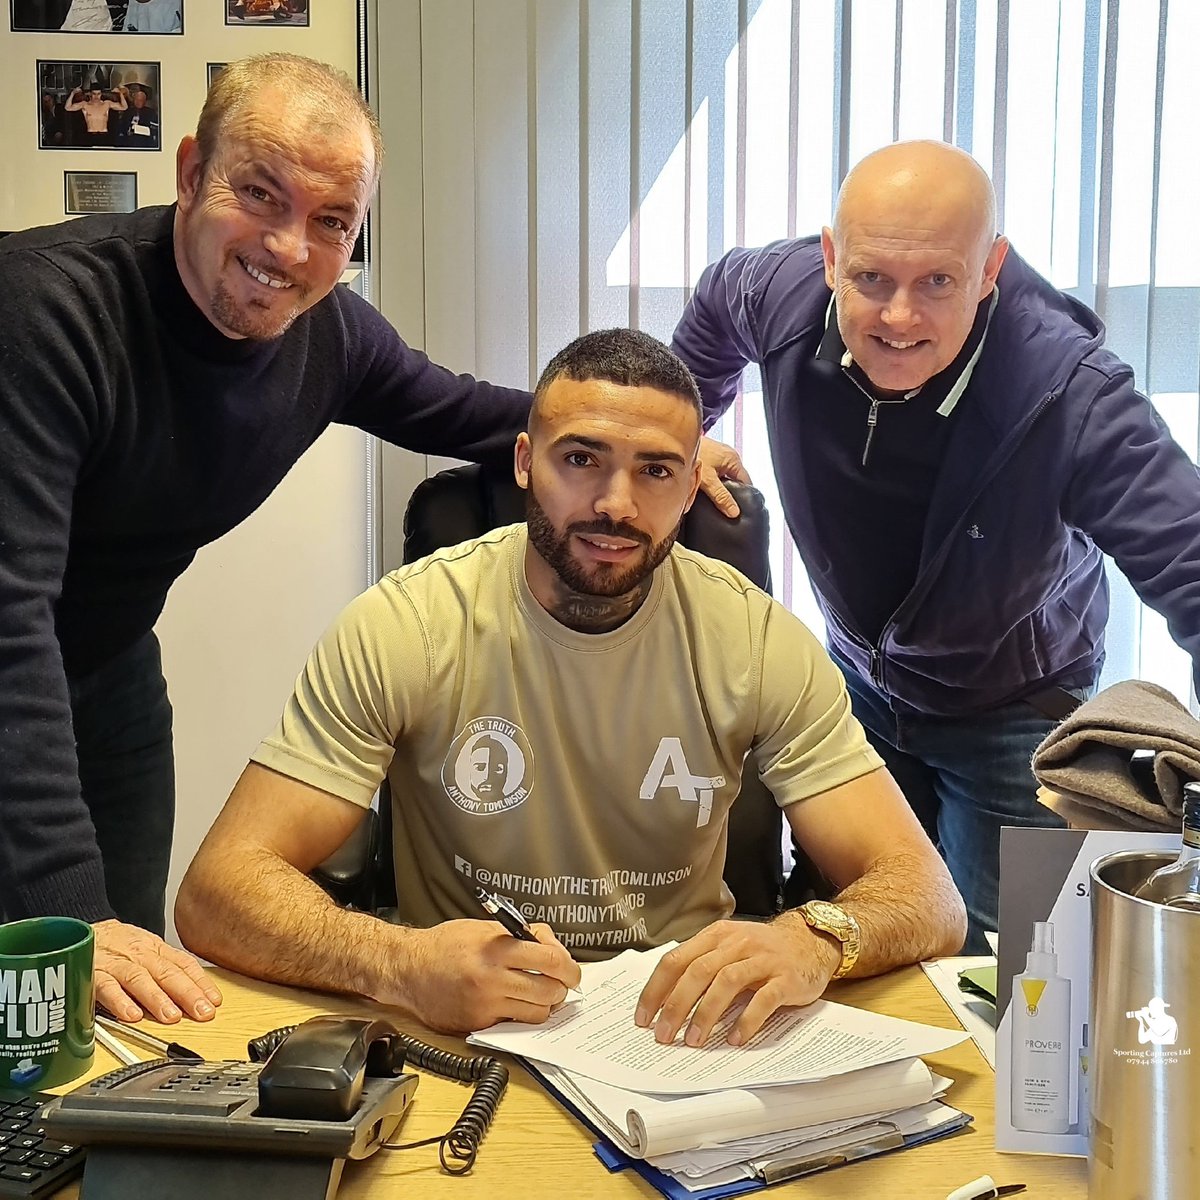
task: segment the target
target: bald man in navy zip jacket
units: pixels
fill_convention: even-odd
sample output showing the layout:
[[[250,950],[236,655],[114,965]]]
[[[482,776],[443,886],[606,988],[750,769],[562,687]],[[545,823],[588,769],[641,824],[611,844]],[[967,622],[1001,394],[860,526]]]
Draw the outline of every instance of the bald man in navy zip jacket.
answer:
[[[1135,390],[1131,369],[1103,347],[1104,327],[1092,310],[1050,285],[997,237],[991,181],[969,156],[939,142],[887,146],[861,162],[842,186],[833,227],[815,237],[732,251],[706,270],[675,332],[673,348],[698,377],[709,426],[733,401],[744,365],[759,363],[773,462],[786,519],[826,619],[831,650],[845,673],[859,719],[948,861],[971,916],[967,952],[986,951],[982,930],[996,928],[999,828],[1006,824],[1055,824],[1037,803],[1029,761],[1038,742],[1096,683],[1103,662],[1108,600],[1102,553],[1110,554],[1145,602],[1166,616],[1174,639],[1196,660],[1200,642],[1200,476],[1150,403]]]

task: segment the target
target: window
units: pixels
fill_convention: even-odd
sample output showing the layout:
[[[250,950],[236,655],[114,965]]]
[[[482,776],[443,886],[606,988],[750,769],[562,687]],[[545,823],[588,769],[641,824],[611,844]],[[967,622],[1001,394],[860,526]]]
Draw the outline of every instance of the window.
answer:
[[[839,181],[863,153],[900,137],[950,140],[975,155],[997,183],[1002,229],[1027,261],[1101,313],[1112,349],[1129,363],[1176,437],[1196,461],[1200,362],[1200,241],[1190,228],[1200,169],[1189,144],[1200,92],[1189,50],[1200,43],[1200,5],[1110,0],[576,0],[459,0],[422,8],[421,45],[426,80],[425,95],[426,142],[423,157],[426,252],[426,348],[460,368],[503,382],[528,384],[551,354],[582,330],[628,323],[667,339],[702,268],[729,247],[818,231],[829,219]],[[1104,683],[1135,676],[1158,681],[1186,701],[1192,699],[1190,662],[1115,569],[1109,571],[1113,597]],[[749,370],[740,402],[723,420],[717,435],[738,446],[760,488],[773,492],[755,370]],[[820,631],[820,619],[780,517],[774,522],[776,595]],[[474,71],[461,67],[463,43],[474,46]]]

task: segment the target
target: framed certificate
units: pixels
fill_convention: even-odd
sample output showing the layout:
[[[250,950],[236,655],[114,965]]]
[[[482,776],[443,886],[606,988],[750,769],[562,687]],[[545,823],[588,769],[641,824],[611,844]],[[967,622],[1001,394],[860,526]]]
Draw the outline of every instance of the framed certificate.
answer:
[[[64,210],[67,215],[131,212],[137,210],[137,172],[106,172],[64,171]]]

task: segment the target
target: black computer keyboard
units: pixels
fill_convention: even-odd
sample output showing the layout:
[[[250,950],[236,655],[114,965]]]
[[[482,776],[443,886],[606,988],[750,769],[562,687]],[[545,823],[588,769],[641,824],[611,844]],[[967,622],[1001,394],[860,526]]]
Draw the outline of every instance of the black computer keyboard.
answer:
[[[84,1148],[47,1137],[41,1123],[42,1105],[53,1097],[44,1093],[23,1093],[0,1087],[0,1200],[37,1200],[51,1194],[83,1170]]]

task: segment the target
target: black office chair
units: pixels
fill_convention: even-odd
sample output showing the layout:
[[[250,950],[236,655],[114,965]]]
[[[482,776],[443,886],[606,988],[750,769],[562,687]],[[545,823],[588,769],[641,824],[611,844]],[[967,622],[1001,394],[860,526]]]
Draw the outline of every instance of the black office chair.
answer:
[[[782,814],[751,761],[746,764],[740,793],[730,811],[725,876],[739,915],[765,918],[815,895],[830,893],[808,857],[793,847],[796,864],[785,884]],[[525,492],[516,484],[510,465],[497,466],[470,465],[446,470],[424,480],[415,488],[405,515],[404,562],[411,562],[444,547],[474,538],[498,526],[525,520]],[[702,492],[684,519],[678,541],[692,549],[731,564],[763,589],[770,591],[769,517],[762,494],[750,486],[729,484],[742,512],[736,520],[725,518]],[[391,806],[386,781],[381,789],[378,815],[372,811],[347,844],[318,869],[314,877],[337,901],[370,911],[386,911],[396,904],[392,863]],[[364,873],[363,863],[375,864]]]

